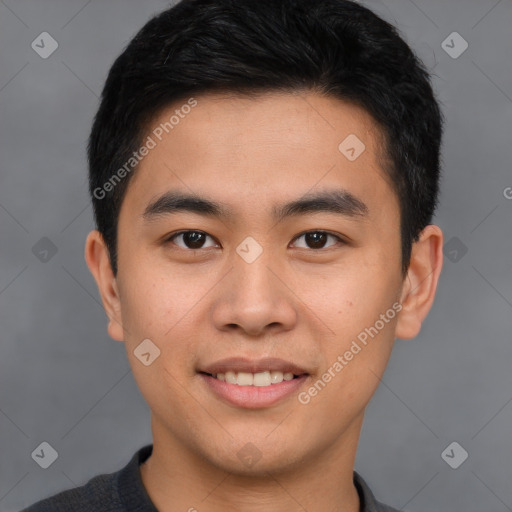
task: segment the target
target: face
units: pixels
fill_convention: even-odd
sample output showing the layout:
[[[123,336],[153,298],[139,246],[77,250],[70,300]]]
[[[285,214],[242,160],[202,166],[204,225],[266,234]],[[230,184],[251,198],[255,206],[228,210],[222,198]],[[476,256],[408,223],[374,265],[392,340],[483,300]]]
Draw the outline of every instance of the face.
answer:
[[[155,144],[143,157],[129,185],[120,212],[118,230],[118,275],[112,279],[112,295],[106,306],[110,318],[109,333],[113,338],[124,341],[135,380],[151,409],[154,441],[175,445],[228,472],[239,473],[281,470],[299,462],[310,462],[323,453],[336,456],[357,444],[363,413],[383,374],[397,331],[405,284],[402,276],[399,203],[381,163],[381,133],[369,115],[355,105],[313,94],[273,94],[250,99],[238,96],[200,95],[194,108],[180,110],[179,121],[167,132],[161,128],[181,105],[162,111],[147,132]],[[246,464],[245,455],[260,458],[257,464]],[[178,200],[178,196],[195,196],[195,201]]]

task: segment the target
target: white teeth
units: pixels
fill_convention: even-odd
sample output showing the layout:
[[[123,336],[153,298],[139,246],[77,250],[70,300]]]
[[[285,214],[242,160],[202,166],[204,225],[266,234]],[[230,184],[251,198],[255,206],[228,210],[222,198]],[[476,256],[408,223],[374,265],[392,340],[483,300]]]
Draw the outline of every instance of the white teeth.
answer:
[[[271,383],[273,384],[277,384],[283,381],[283,373],[279,371],[273,371],[270,373],[271,379]]]
[[[253,374],[251,373],[242,372],[238,372],[237,377],[237,384],[241,386],[246,386],[253,385]]]
[[[231,384],[237,384],[237,377],[235,373],[236,372],[233,372],[229,371],[225,373],[225,381]]]
[[[226,373],[219,373],[213,376],[219,380],[228,382],[230,384],[236,384],[242,386],[249,386],[266,387],[274,384],[278,384],[283,381],[288,381],[294,379],[294,374],[291,372],[284,373],[280,371],[265,371],[256,373],[227,371]]]
[[[256,386],[262,387],[271,385],[271,376],[270,372],[266,371],[254,374],[253,379],[253,385]]]

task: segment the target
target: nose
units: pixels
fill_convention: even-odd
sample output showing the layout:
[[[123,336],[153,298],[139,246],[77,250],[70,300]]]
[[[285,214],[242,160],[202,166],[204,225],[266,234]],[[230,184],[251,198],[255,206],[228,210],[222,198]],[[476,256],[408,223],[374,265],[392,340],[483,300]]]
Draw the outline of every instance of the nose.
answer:
[[[255,261],[249,262],[234,253],[232,269],[221,282],[217,289],[213,307],[213,321],[217,329],[227,331],[234,331],[238,330],[253,337],[263,336],[270,331],[274,334],[280,331],[292,330],[297,321],[297,299],[287,283],[286,270],[275,261],[269,251],[264,251]]]

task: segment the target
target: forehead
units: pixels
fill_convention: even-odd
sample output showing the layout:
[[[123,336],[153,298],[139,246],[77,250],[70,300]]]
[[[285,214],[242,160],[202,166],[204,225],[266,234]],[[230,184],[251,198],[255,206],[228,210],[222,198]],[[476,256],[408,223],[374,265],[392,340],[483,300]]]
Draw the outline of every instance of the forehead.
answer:
[[[277,93],[273,92],[251,97],[223,94],[205,94],[182,100],[160,111],[148,125],[144,141],[151,139],[152,149],[141,160],[132,178],[123,204],[128,203],[130,208],[142,212],[152,198],[170,188],[216,197],[229,203],[236,199],[239,204],[261,209],[261,196],[269,197],[273,205],[283,195],[295,197],[318,188],[340,186],[357,196],[391,197],[391,203],[396,202],[388,176],[381,165],[383,150],[383,137],[379,127],[364,109],[344,101],[311,93]]]

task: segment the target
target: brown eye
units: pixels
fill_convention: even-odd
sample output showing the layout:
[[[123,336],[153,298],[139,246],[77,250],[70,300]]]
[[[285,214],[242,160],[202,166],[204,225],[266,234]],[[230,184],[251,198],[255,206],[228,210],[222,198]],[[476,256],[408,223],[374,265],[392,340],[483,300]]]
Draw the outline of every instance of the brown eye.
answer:
[[[181,237],[184,245],[175,244],[180,248],[187,249],[196,250],[205,248],[204,244],[207,238],[212,238],[205,233],[201,231],[191,230],[176,233],[166,241],[174,243],[174,240]]]
[[[295,241],[303,237],[306,245],[300,248],[319,249],[324,249],[327,241],[329,237],[333,238],[339,242],[343,243],[343,240],[337,236],[324,231],[311,231],[302,234],[295,239]]]

